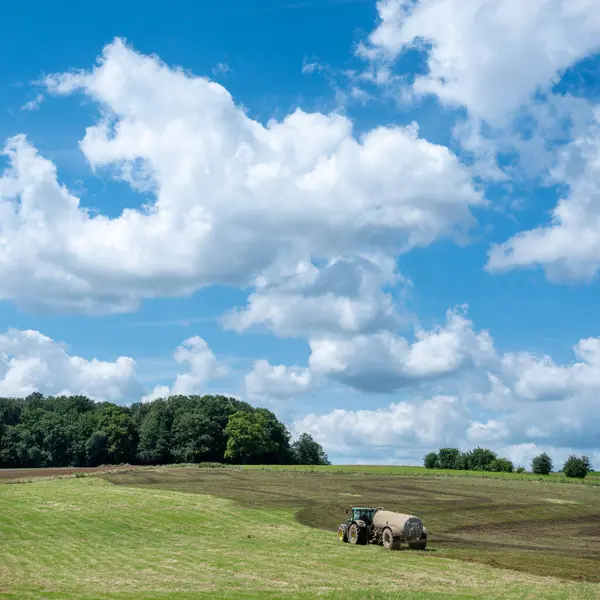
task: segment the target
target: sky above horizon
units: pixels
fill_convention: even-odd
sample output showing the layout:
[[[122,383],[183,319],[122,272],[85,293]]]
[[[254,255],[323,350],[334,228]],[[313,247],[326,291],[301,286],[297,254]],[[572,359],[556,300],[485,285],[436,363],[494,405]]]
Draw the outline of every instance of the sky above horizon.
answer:
[[[425,453],[448,444],[465,449],[484,445],[526,467],[543,450],[560,462],[571,453],[586,454],[600,468],[600,321],[598,317],[600,249],[600,15],[594,0],[263,0],[217,3],[182,1],[174,7],[160,2],[42,3],[8,2],[0,6],[0,90],[0,395],[79,393],[123,404],[179,393],[225,393],[272,409],[293,431],[313,434],[336,463],[420,464]]]

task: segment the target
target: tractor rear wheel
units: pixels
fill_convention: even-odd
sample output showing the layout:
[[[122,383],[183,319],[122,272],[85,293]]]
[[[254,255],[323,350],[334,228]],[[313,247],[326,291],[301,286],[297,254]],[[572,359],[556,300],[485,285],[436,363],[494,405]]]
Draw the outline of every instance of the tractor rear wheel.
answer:
[[[338,529],[338,535],[339,541],[344,542],[348,542],[348,528],[347,524],[341,524]]]
[[[398,550],[400,547],[400,541],[397,537],[393,536],[392,532],[389,528],[385,528],[382,535],[382,540],[384,548],[388,550]]]
[[[355,522],[350,526],[349,533],[349,539],[352,544],[359,545],[364,545],[366,542],[366,533],[365,528],[358,526]]]

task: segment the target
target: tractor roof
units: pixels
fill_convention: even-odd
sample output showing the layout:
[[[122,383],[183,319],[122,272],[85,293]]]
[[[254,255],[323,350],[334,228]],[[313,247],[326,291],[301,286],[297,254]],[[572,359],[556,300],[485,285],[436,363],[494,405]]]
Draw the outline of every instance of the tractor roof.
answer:
[[[375,510],[375,508],[373,507],[352,507],[352,510]]]

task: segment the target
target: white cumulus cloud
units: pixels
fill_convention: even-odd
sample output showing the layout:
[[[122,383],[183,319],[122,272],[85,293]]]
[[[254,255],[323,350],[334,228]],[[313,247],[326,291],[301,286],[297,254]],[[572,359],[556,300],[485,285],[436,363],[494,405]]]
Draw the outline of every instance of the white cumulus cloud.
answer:
[[[492,340],[487,332],[475,332],[472,324],[460,310],[448,311],[446,323],[429,330],[417,329],[414,343],[388,330],[368,335],[359,335],[349,338],[339,338],[327,337],[310,339],[311,353],[309,361],[311,371],[329,376],[360,389],[372,391],[392,391],[418,381],[433,379],[454,373],[464,367],[478,365],[496,357]]]
[[[57,395],[82,394],[96,400],[107,400],[124,404],[137,400],[144,390],[136,377],[134,359],[127,357],[119,357],[113,362],[100,361],[94,358],[90,360],[77,356],[70,355],[66,346],[34,330],[10,330],[0,336],[0,396],[9,397],[22,397],[34,392],[39,392],[46,395]]]
[[[297,366],[271,365],[267,360],[257,360],[254,364],[252,371],[245,376],[245,387],[249,397],[253,399],[259,399],[264,398],[268,399],[283,400],[294,398],[304,393],[311,391],[314,381],[309,369]]]
[[[355,335],[359,333],[374,332],[396,327],[402,319],[390,294],[383,291],[382,287],[395,284],[402,279],[395,271],[395,262],[384,258],[378,261],[375,257],[336,258],[320,268],[307,261],[298,264],[294,270],[288,273],[274,273],[274,277],[265,276],[257,284],[257,290],[249,297],[247,306],[242,310],[235,310],[225,315],[223,321],[226,327],[240,332],[257,325],[265,326],[280,336],[296,336],[309,337],[326,333]]]
[[[402,52],[415,47],[422,49],[426,56],[427,73],[416,77],[412,88],[419,94],[433,94],[444,103],[466,107],[473,116],[491,121],[500,120],[531,100],[537,91],[547,92],[564,70],[600,48],[600,14],[595,0],[380,0],[377,4],[379,22],[367,41],[359,46],[358,53],[371,60],[386,63],[398,57]]]
[[[80,201],[61,184],[55,165],[39,154],[23,135],[9,139],[5,148],[10,165],[0,179],[0,238],[4,249],[0,265],[0,296],[26,306],[95,313],[133,310],[142,298],[188,294],[204,285],[219,283],[248,286],[276,263],[294,265],[305,259],[328,262],[342,256],[379,253],[394,256],[412,246],[429,244],[441,236],[453,235],[474,223],[469,207],[483,204],[466,171],[448,148],[421,140],[416,127],[377,127],[356,138],[351,120],[339,114],[306,113],[298,109],[280,121],[273,120],[264,125],[248,117],[222,85],[167,66],[154,57],[142,56],[117,39],[105,48],[100,62],[90,71],[54,75],[46,80],[52,94],[84,93],[98,105],[103,117],[88,129],[79,146],[93,168],[126,181],[154,197],[151,204],[125,210],[116,218],[86,212]]]
[[[421,331],[412,345],[405,338],[373,336],[376,342],[363,336],[325,342],[313,349],[309,364],[311,375],[335,379],[365,392],[388,392],[402,388],[411,399],[393,403],[386,407],[359,411],[341,408],[322,414],[313,413],[294,422],[295,429],[309,431],[332,452],[349,460],[361,456],[377,463],[381,457],[397,456],[398,460],[413,459],[417,454],[448,444],[465,449],[483,445],[521,462],[534,451],[541,452],[540,448],[552,448],[558,457],[574,452],[589,454],[597,448],[600,430],[597,414],[600,389],[600,338],[583,338],[573,348],[576,361],[560,365],[548,355],[537,355],[527,352],[498,353],[488,332],[477,332],[473,324],[461,312],[449,311],[446,324],[430,331]],[[378,401],[372,396],[365,401]]]
[[[456,397],[448,396],[437,396],[419,403],[397,402],[383,409],[371,410],[353,410],[338,409],[324,415],[310,414],[294,422],[292,427],[295,432],[307,432],[324,445],[326,451],[347,456],[359,457],[374,450],[381,456],[399,447],[405,449],[413,446],[420,447],[453,443],[460,432],[465,417],[464,410]]]
[[[203,393],[206,383],[211,380],[225,377],[228,373],[228,369],[218,362],[217,358],[204,339],[198,336],[194,336],[184,340],[174,353],[174,361],[179,364],[187,364],[188,368],[186,372],[178,373],[172,386],[156,385],[151,392],[143,397],[141,401],[149,401],[161,397],[167,397],[171,395],[191,395]]]
[[[600,109],[596,108],[595,115],[596,121],[586,134],[572,141],[559,155],[558,165],[552,172],[553,179],[566,183],[569,192],[561,198],[551,214],[551,222],[517,234],[506,242],[492,247],[490,251],[487,268],[494,273],[517,268],[541,266],[552,281],[592,280],[597,274],[600,263],[600,159]]]

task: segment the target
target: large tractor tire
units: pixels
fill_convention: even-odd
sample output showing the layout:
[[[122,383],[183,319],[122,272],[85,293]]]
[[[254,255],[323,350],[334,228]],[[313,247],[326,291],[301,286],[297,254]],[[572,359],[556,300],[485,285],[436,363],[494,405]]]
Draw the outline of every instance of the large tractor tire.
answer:
[[[400,541],[397,537],[393,536],[391,529],[385,528],[382,534],[382,542],[385,549],[390,550],[400,550]]]
[[[349,541],[348,536],[348,528],[347,524],[341,524],[338,529],[338,537],[339,541],[348,543],[347,542]]]
[[[362,545],[366,544],[366,531],[364,527],[361,527],[355,523],[350,526],[349,533],[349,537],[350,543],[357,545]]]

